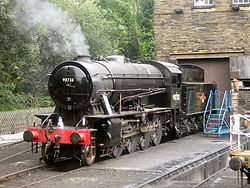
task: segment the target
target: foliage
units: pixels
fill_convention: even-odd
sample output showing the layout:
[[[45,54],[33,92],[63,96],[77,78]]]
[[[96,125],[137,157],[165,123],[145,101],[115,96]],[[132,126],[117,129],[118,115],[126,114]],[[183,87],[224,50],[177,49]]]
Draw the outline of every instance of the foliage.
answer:
[[[113,34],[113,47],[115,47],[115,51],[132,59],[132,60],[143,59],[154,59],[154,44],[153,21],[153,5],[154,1],[152,0],[94,0],[98,5],[102,7],[103,13],[107,19],[114,25]]]
[[[15,5],[15,1],[8,0],[0,1],[0,19],[2,20],[0,23],[0,95],[0,111],[3,111],[17,109],[21,109],[37,105],[34,96],[39,96],[41,92],[46,89],[46,72],[54,66],[55,66],[55,60],[61,61],[66,58],[50,52],[49,45],[47,44],[49,33],[42,28],[38,29],[32,29],[28,30],[24,33],[22,33],[17,29],[26,26],[19,24],[19,20],[14,17],[12,12]]]
[[[1,111],[13,110],[18,109],[22,109],[22,108],[31,106],[33,97],[31,95],[27,95],[23,93],[19,93],[15,94],[13,93],[13,89],[15,89],[15,86],[12,84],[7,85],[0,84],[0,91],[1,89],[0,96],[0,107]],[[7,103],[5,102],[8,101]]]
[[[37,106],[49,106],[53,105],[47,93],[47,73],[51,71],[57,64],[65,60],[76,58],[77,51],[73,51],[72,44],[76,41],[70,40],[65,40],[65,37],[71,34],[80,26],[80,29],[83,33],[89,46],[89,52],[93,59],[98,55],[106,56],[113,54],[125,55],[133,60],[142,59],[154,59],[153,14],[153,0],[46,0],[1,0],[0,3],[0,93],[0,111],[19,109]],[[57,28],[42,22],[34,22],[38,20],[29,15],[30,10],[24,4],[38,2],[41,4],[34,4],[39,7],[43,3],[48,1],[52,3],[51,7],[63,11],[71,24],[64,22],[57,23]],[[59,31],[58,27],[63,29]]]
[[[154,17],[153,11],[154,4],[154,0],[142,0],[144,1],[140,1],[140,13],[138,14],[138,18],[140,26],[140,30],[141,34],[140,33],[141,43],[141,50],[143,59],[154,59],[154,21],[153,17]]]

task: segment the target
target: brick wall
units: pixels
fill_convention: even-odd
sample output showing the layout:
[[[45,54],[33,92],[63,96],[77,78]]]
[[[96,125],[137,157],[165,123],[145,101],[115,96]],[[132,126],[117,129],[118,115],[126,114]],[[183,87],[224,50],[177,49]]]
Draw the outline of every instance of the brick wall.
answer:
[[[193,5],[193,0],[177,0],[173,1],[167,0],[155,0],[154,14],[155,30],[155,48],[156,60],[169,60],[169,55],[184,54],[217,53],[224,53],[243,52],[247,55],[250,55],[250,20],[249,22],[250,14],[250,7],[240,7],[239,11],[232,10],[231,6],[232,0],[214,0],[214,7],[207,9],[196,9]],[[179,14],[175,13],[175,9],[182,9],[183,13]]]

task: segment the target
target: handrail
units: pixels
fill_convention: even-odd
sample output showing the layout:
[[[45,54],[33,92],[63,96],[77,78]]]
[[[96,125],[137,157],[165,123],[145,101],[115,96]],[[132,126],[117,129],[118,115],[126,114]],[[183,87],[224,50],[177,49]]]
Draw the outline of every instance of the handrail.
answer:
[[[214,104],[216,109],[217,107],[218,100],[218,96],[217,96],[219,91],[217,90],[215,90],[215,103]]]
[[[223,109],[223,108],[225,104],[225,108],[228,108],[226,107],[227,103],[227,98],[226,100],[227,95],[227,91],[225,91],[222,103],[221,104],[220,112],[219,115],[219,119],[221,117],[221,113]]]
[[[204,132],[206,134],[216,134],[220,136],[222,134],[229,132],[229,124],[226,118],[226,113],[228,112],[228,108],[232,103],[231,99],[232,97],[232,93],[227,91],[223,92],[225,93],[215,90],[213,96],[213,91],[210,91],[209,99],[208,99],[206,107],[203,118],[203,122]],[[210,107],[209,115],[206,120],[206,116],[208,112],[208,111]]]
[[[226,126],[228,126],[227,122],[225,122],[225,117],[226,113],[224,112],[222,117],[221,118],[222,112],[223,109],[227,109],[228,107],[228,102],[229,98],[228,100],[228,95],[227,91],[225,91],[222,104],[221,103],[221,107],[219,115],[220,122],[222,123],[223,120]]]
[[[221,96],[223,93],[218,90],[215,90],[215,107],[216,109],[220,107],[221,107]]]
[[[206,122],[205,121],[206,117],[205,119],[206,115],[206,114],[208,110],[208,109],[210,105],[210,111],[212,107],[212,100],[213,96],[212,98],[213,94],[213,92],[211,89],[210,93],[207,103],[203,117],[203,126],[205,129]]]

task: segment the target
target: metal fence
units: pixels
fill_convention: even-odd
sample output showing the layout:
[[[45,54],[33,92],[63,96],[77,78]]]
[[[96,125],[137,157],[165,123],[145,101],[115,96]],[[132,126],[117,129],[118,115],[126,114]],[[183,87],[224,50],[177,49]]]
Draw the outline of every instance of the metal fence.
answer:
[[[0,135],[8,134],[12,134],[24,131],[28,128],[31,127],[33,127],[34,123],[38,124],[42,121],[40,119],[34,116],[34,114],[46,113],[50,113],[54,111],[54,107],[49,107],[51,108],[43,108],[27,110],[23,110],[4,112],[0,112]]]

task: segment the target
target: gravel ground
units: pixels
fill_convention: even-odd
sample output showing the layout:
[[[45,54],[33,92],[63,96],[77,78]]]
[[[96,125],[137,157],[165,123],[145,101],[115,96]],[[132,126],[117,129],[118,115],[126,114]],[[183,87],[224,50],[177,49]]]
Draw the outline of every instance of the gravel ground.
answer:
[[[156,174],[152,172],[132,171],[122,170],[100,169],[87,169],[85,168],[71,174],[66,175],[61,178],[56,179],[48,181],[38,185],[33,186],[36,187],[40,188],[49,187],[59,188],[78,187],[82,187],[101,188],[105,188],[110,187],[108,188],[117,187],[122,187],[126,188],[133,187],[138,182],[145,181],[149,178],[150,178],[157,175]]]
[[[0,176],[2,176],[15,172],[25,169],[33,167],[39,165],[39,159],[41,155],[40,149],[37,153],[32,154],[31,151],[26,153],[20,154],[12,157],[6,160],[3,159],[7,159],[6,158],[15,154],[31,148],[30,143],[27,143],[23,142],[16,145],[12,145],[0,149],[0,170]]]
[[[2,147],[4,145],[16,142],[22,141],[23,139],[23,132],[21,132],[16,134],[0,135],[0,147]]]

